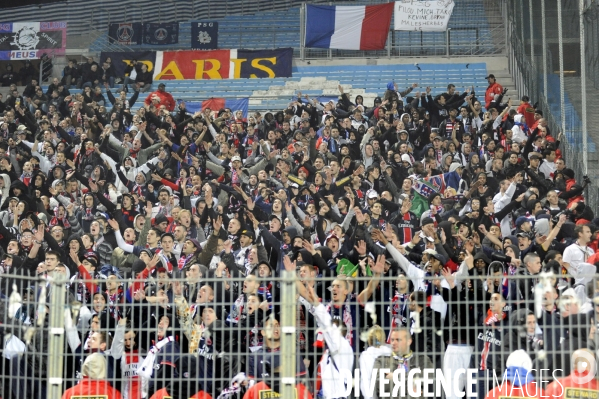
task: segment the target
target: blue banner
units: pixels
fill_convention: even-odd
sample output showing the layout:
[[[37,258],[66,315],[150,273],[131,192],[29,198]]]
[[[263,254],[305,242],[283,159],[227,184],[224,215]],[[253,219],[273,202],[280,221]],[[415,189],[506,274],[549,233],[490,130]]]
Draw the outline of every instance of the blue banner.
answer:
[[[173,23],[144,23],[143,32],[143,43],[153,45],[170,45],[178,43],[179,33],[179,24],[175,22]]]
[[[282,48],[273,50],[249,50],[241,49],[237,50],[237,59],[249,60],[240,64],[239,78],[263,78],[288,77],[292,77],[292,68],[293,48]]]
[[[112,43],[116,42],[120,44],[129,45],[138,45],[142,44],[142,35],[143,31],[141,23],[111,23],[109,26],[109,42]]]
[[[218,48],[218,22],[208,21],[191,21],[191,48],[195,50],[212,50]]]

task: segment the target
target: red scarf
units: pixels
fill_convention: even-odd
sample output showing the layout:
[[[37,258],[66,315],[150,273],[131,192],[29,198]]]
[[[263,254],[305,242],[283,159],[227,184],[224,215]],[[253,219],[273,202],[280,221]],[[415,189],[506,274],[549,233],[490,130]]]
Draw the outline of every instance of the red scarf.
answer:
[[[490,326],[494,324],[499,321],[503,320],[505,317],[505,313],[503,312],[499,315],[497,315],[493,314],[492,310],[490,308],[487,313],[487,316],[485,320],[485,325]]]
[[[59,211],[59,207],[58,206],[54,208],[54,215],[55,215],[51,220],[49,224],[50,226],[54,226],[59,225],[62,223],[62,226],[66,229],[70,228],[71,226],[66,215],[64,215],[62,219],[59,219],[58,216]]]

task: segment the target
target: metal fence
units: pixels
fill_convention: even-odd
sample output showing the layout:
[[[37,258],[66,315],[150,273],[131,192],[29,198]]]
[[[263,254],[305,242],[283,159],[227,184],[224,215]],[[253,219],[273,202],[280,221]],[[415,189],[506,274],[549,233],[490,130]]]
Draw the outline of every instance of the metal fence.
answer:
[[[585,128],[599,121],[597,113],[587,108],[590,101],[598,97],[596,91],[598,51],[596,34],[597,28],[594,16],[597,12],[597,5],[595,1],[583,12],[584,16],[580,14],[580,2],[584,8],[587,1],[570,0],[564,1],[542,0],[514,1],[507,0],[505,17],[507,26],[509,67],[520,96],[527,94],[543,113],[553,137],[557,138],[560,131],[564,134],[561,144],[561,149],[568,167],[573,169],[578,180],[587,173],[593,181],[587,192],[586,198],[594,213],[598,208],[599,202],[597,194],[599,177],[599,171],[595,149],[599,136],[591,129]],[[584,44],[581,48],[581,21],[584,21]],[[584,73],[584,65],[588,73]]]
[[[228,390],[239,398],[254,385],[268,391],[264,384],[280,393],[300,385],[317,397],[321,386],[334,383],[329,370],[317,367],[327,349],[346,360],[335,367],[354,377],[358,368],[363,378],[402,359],[412,367],[441,369],[446,379],[461,368],[474,370],[475,385],[486,382],[481,367],[485,358],[487,371],[501,382],[510,354],[521,348],[530,357],[535,370],[548,369],[552,372],[542,385],[570,373],[573,350],[596,347],[598,306],[588,298],[599,294],[598,282],[590,276],[573,290],[567,291],[569,275],[538,274],[490,272],[477,264],[459,278],[428,277],[421,281],[398,274],[397,264],[384,272],[382,278],[357,272],[361,277],[315,277],[306,269],[280,277],[262,275],[243,279],[207,277],[170,279],[165,273],[137,282],[130,279],[75,280],[65,283],[64,272],[43,273],[36,279],[3,274],[1,319],[3,334],[0,392],[3,398],[59,398],[67,389],[90,379],[106,379],[127,398],[189,398],[201,390],[216,398]],[[345,383],[358,394],[342,394],[338,397],[364,397],[365,380],[350,378]],[[334,348],[333,339],[342,342],[341,334],[330,323],[338,319],[347,326],[346,345]],[[79,296],[91,283],[100,287],[84,303]],[[106,372],[90,355],[100,353],[106,360]],[[391,330],[406,330],[395,337]],[[320,298],[324,308],[314,309]],[[395,342],[405,333],[405,343]],[[99,388],[86,394],[102,394]],[[556,288],[563,292],[557,302]],[[430,287],[417,294],[419,286]],[[532,287],[541,295],[531,296]],[[509,299],[499,301],[501,292]],[[506,261],[506,270],[514,266]],[[464,389],[465,377],[459,385]],[[323,314],[334,315],[329,320]]]

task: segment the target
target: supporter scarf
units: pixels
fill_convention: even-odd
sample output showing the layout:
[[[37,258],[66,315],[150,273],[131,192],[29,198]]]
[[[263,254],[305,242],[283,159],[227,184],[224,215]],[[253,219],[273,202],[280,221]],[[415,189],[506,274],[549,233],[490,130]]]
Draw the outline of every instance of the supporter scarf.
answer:
[[[132,189],[132,193],[136,193],[139,195],[137,196],[142,196],[142,191],[144,187],[144,186],[137,184],[135,184]]]
[[[487,326],[491,326],[495,324],[495,323],[504,319],[505,317],[505,313],[503,312],[499,315],[497,315],[493,314],[492,310],[488,308],[487,316],[485,320],[485,325]]]
[[[238,185],[240,184],[240,180],[238,174],[238,173],[233,167],[231,170],[231,183],[234,185]]]
[[[189,260],[190,260],[193,255],[194,254],[190,254],[186,256],[181,256],[178,262],[178,266],[179,270],[182,270],[185,266],[188,261]]]
[[[82,215],[82,219],[87,221],[91,221],[94,220],[94,215],[93,208],[86,208],[88,207],[84,208],[84,215]]]
[[[66,213],[61,220],[58,217],[59,210],[58,206],[54,208],[54,215],[55,215],[51,220],[49,224],[50,226],[54,226],[62,224],[65,229],[69,229],[71,226],[69,222]]]
[[[391,331],[395,328],[406,325],[407,321],[406,315],[407,313],[406,311],[410,294],[408,293],[401,293],[395,290],[395,294],[388,309],[391,314],[392,320],[392,326]],[[390,333],[387,342],[390,343]]]
[[[135,150],[131,148],[130,150],[129,148],[129,156],[132,158],[137,159],[138,154],[140,150]]]
[[[174,336],[170,336],[161,340],[152,347],[149,351],[140,368],[138,369],[137,374],[143,378],[150,379],[154,370],[154,366],[156,355],[162,348],[170,342],[176,341]]]
[[[29,186],[32,177],[32,173],[28,172],[23,172],[20,179],[21,179],[26,186]]]
[[[342,306],[343,307],[342,314],[342,319],[345,324],[347,328],[347,333],[346,338],[351,345],[353,344],[352,339],[353,323],[351,310],[347,298],[346,301]],[[314,344],[315,347],[320,347],[320,348],[324,347],[324,337],[320,331]],[[331,301],[326,307],[327,313],[331,314],[331,307],[334,306]]]

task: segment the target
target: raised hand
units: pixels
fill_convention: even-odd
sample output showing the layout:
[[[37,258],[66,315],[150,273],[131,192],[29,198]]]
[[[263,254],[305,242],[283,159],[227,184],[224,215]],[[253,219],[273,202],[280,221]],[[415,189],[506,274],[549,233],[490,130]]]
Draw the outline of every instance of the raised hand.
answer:
[[[450,269],[449,268],[445,268],[441,270],[441,273],[446,280],[452,290],[455,286],[455,276],[452,274]]]
[[[213,220],[213,228],[214,232],[219,233],[222,227],[222,216],[218,215],[216,219]]]
[[[108,223],[110,226],[114,231],[118,231],[119,230],[119,226],[118,222],[114,219],[110,219],[109,218]]]
[[[365,256],[367,251],[366,243],[364,240],[360,240],[354,247],[358,254],[362,256]]]
[[[296,272],[296,263],[294,260],[293,263],[289,257],[290,256],[284,256],[283,259],[283,263],[286,271],[291,272]]]
[[[379,255],[377,258],[375,265],[371,267],[371,271],[376,274],[384,274],[384,268],[386,260],[385,255]]]
[[[302,242],[303,244],[303,248],[307,250],[309,252],[314,255],[316,252],[314,248],[314,245],[307,240],[303,240]]]
[[[225,251],[225,253],[230,253],[232,248],[232,241],[230,240],[228,240],[223,243],[223,247]]]
[[[45,225],[41,224],[37,226],[37,229],[34,235],[34,239],[37,241],[42,242],[44,238],[44,233],[45,231],[44,226]]]

